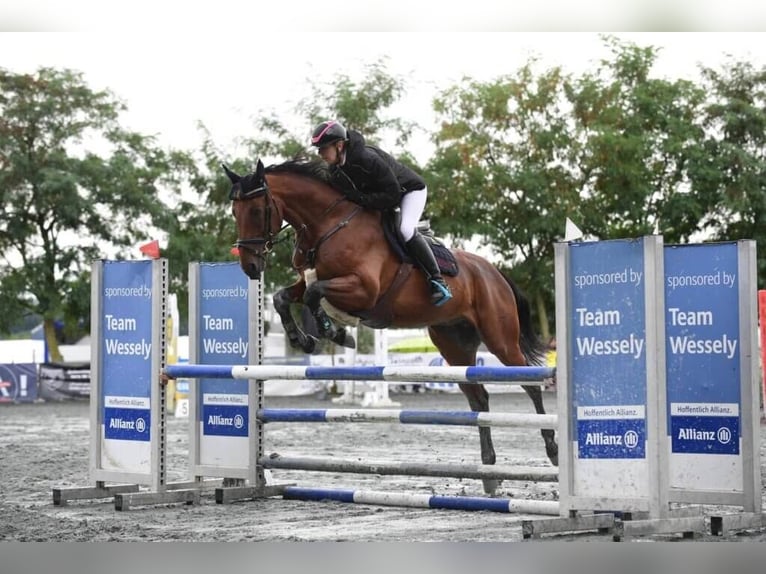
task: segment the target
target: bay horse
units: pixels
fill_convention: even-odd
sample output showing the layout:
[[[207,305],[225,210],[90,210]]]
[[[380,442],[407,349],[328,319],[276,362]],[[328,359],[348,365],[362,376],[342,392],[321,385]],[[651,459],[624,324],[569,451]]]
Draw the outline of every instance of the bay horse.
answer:
[[[258,159],[255,171],[242,177],[223,165],[232,185],[230,195],[238,235],[237,244],[242,271],[251,279],[259,279],[266,266],[266,258],[285,222],[296,231],[292,265],[299,275],[298,281],[274,294],[274,303],[291,345],[308,353],[314,350],[316,339],[301,331],[290,311],[290,304],[306,304],[316,321],[319,335],[342,345],[353,346],[354,342],[343,327],[336,328],[322,305],[326,302],[372,328],[427,328],[430,338],[450,366],[475,366],[478,347],[482,343],[506,366],[540,365],[546,349],[532,328],[529,302],[513,282],[484,258],[458,249],[451,250],[459,268],[457,276],[445,277],[454,296],[442,306],[432,306],[425,275],[399,259],[384,235],[381,213],[353,203],[331,185],[328,165],[322,160],[293,160],[267,167]],[[472,411],[489,411],[489,395],[482,384],[458,384]],[[482,426],[479,430],[482,463],[494,464],[496,459],[490,428]],[[555,466],[558,462],[558,448],[553,430],[541,431],[548,458]],[[545,413],[540,386],[525,385],[524,389],[531,399],[537,414]],[[493,494],[498,481],[488,480],[483,483],[485,491]]]

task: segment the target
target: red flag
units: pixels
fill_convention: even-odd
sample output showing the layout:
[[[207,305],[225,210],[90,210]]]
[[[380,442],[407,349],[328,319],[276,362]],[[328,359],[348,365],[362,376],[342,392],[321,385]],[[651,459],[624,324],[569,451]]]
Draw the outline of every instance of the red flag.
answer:
[[[153,259],[156,259],[160,257],[160,251],[159,244],[158,240],[154,240],[150,242],[140,246],[139,249],[142,254]]]
[[[238,247],[232,247],[230,251],[231,255],[236,256],[234,257],[239,257],[240,253]]]

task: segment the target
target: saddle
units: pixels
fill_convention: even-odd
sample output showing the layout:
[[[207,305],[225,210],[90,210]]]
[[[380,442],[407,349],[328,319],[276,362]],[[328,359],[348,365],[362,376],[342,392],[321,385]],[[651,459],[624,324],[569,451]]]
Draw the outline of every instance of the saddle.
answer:
[[[400,222],[401,213],[398,208],[394,210],[383,212],[382,223],[385,236],[401,263],[393,282],[388,289],[380,298],[372,309],[355,313],[362,321],[364,325],[374,328],[387,328],[393,320],[392,303],[404,283],[416,265],[415,261],[408,255],[406,248],[398,231]],[[438,239],[434,236],[428,221],[421,221],[418,225],[417,229],[426,239],[434,255],[442,273],[449,276],[456,276],[459,271],[457,262],[451,251]]]
[[[451,251],[433,233],[428,220],[421,220],[417,226],[417,231],[425,238],[433,253],[442,274],[449,276],[457,276],[459,270],[457,262]],[[408,255],[403,241],[398,231],[401,219],[401,212],[398,208],[383,212],[382,224],[385,236],[387,240],[401,262],[416,265],[415,261]]]

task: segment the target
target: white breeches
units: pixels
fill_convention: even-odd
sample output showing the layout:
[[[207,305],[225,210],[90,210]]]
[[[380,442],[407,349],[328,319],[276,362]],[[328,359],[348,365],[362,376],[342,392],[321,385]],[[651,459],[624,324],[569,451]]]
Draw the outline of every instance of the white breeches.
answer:
[[[422,215],[427,199],[427,188],[422,189],[409,192],[404,195],[401,202],[401,223],[399,229],[401,236],[405,242],[409,241],[414,235],[416,227]]]

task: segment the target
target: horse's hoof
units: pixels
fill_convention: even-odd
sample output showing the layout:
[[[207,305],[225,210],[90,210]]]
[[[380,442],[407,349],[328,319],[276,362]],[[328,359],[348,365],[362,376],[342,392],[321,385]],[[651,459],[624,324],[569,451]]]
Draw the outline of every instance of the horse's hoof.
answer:
[[[310,354],[314,353],[317,346],[317,340],[314,336],[307,335],[303,341],[300,346],[304,353]]]
[[[344,328],[343,330],[339,331],[338,335],[334,341],[338,344],[344,347],[351,349],[355,349],[356,345],[354,337],[348,333]]]
[[[303,347],[301,343],[298,339],[289,339],[289,343],[292,348],[296,349],[303,350]]]
[[[499,479],[482,479],[485,494],[492,496],[495,495],[499,485]]]
[[[548,446],[546,450],[547,456],[548,454],[549,459],[554,466],[558,466],[558,444],[554,443]]]

